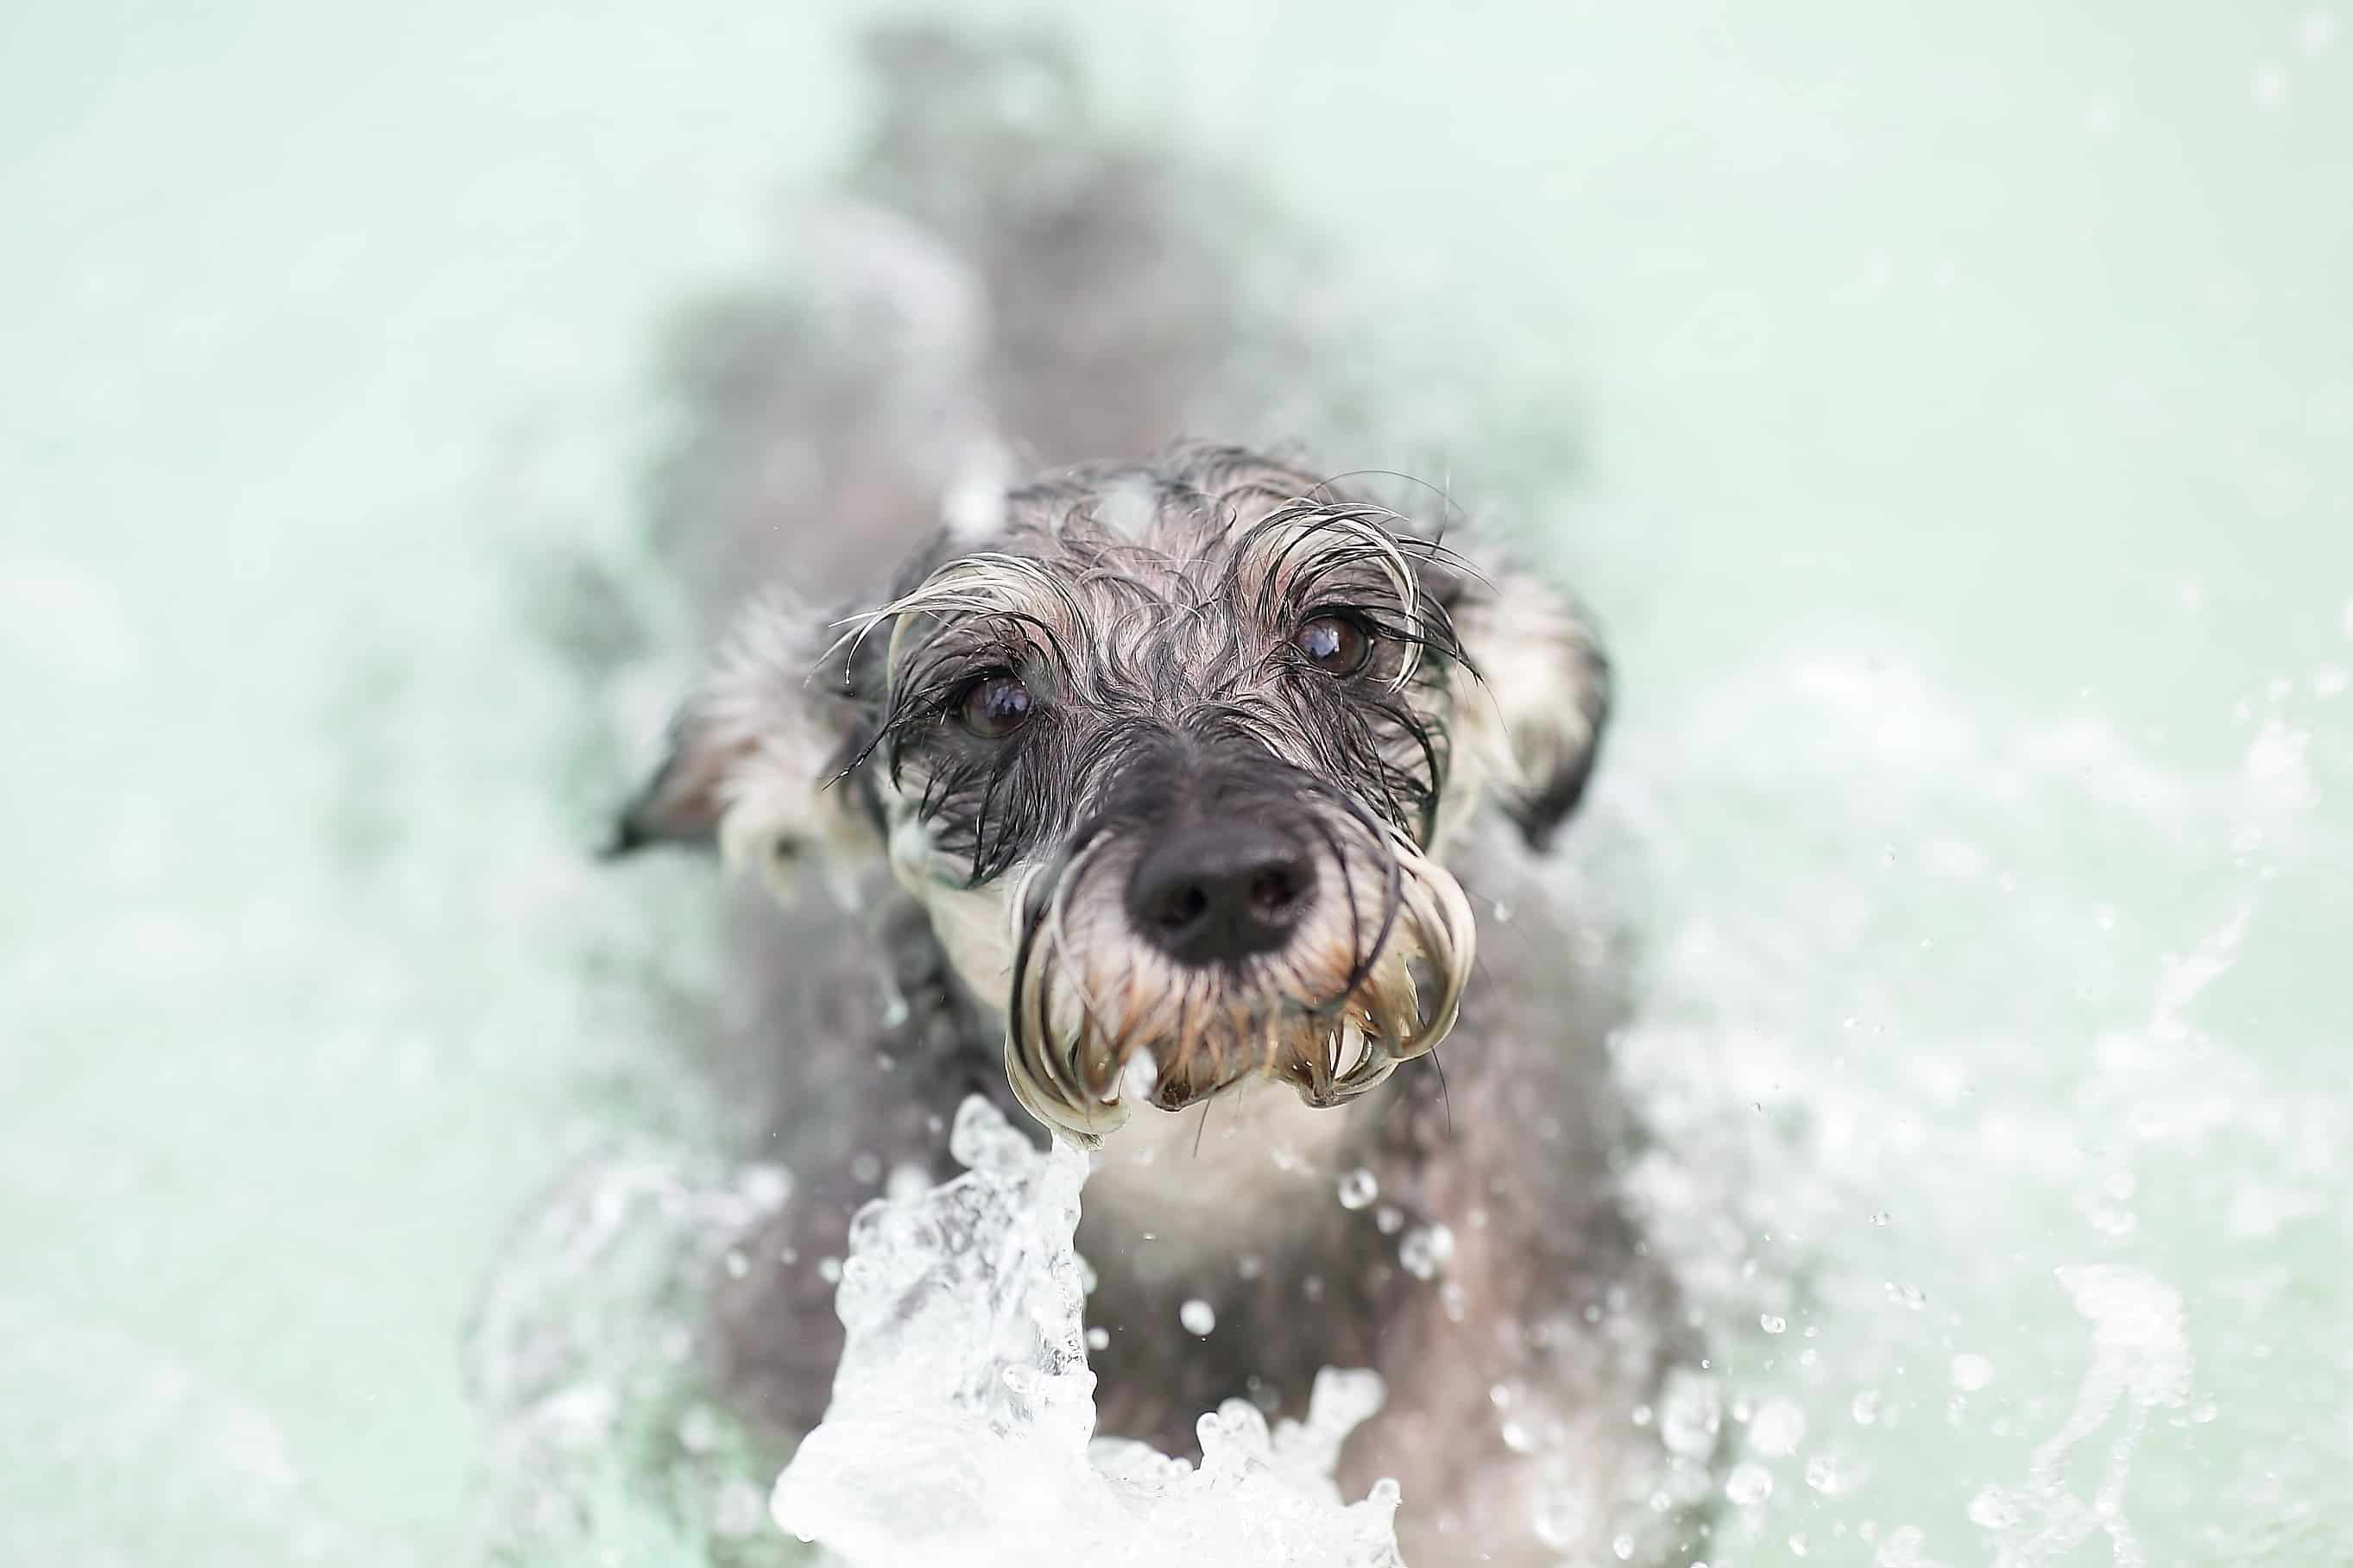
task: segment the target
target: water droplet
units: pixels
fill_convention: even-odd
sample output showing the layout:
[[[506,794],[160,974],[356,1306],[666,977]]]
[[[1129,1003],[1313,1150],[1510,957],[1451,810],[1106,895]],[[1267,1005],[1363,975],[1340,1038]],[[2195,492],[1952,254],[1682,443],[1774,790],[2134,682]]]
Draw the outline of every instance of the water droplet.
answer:
[[[762,1531],[767,1521],[766,1496],[759,1487],[739,1479],[723,1483],[714,1493],[711,1524],[714,1534],[724,1540],[745,1541]]]
[[[1427,1280],[1435,1278],[1451,1258],[1454,1243],[1451,1229],[1441,1223],[1415,1228],[1404,1237],[1399,1249],[1400,1262],[1414,1278]]]
[[[1994,1369],[1989,1359],[1980,1354],[1965,1352],[1953,1357],[1950,1372],[1954,1385],[1964,1392],[1973,1392],[1984,1388],[1993,1380]]]
[[[1124,1065],[1119,1082],[1119,1094],[1123,1099],[1139,1103],[1149,1101],[1157,1088],[1159,1070],[1157,1061],[1149,1050],[1139,1050]]]
[[[838,1283],[841,1278],[842,1270],[841,1259],[828,1256],[818,1262],[817,1270],[821,1279],[829,1284]]]
[[[1630,1534],[1622,1532],[1612,1538],[1611,1549],[1614,1555],[1620,1561],[1630,1561],[1632,1557],[1635,1547],[1635,1542]]]
[[[1854,1490],[1863,1479],[1862,1469],[1847,1457],[1827,1452],[1815,1454],[1807,1463],[1804,1480],[1809,1488],[1826,1496],[1839,1496]]]
[[[1375,1215],[1377,1227],[1383,1235],[1393,1235],[1402,1228],[1404,1218],[1402,1212],[1394,1205],[1383,1205],[1377,1210]]]
[[[1726,1498],[1737,1506],[1750,1506],[1762,1502],[1773,1490],[1773,1477],[1763,1466],[1753,1462],[1744,1462],[1735,1468],[1726,1480],[1725,1489]]]
[[[707,1407],[698,1405],[690,1407],[680,1419],[676,1429],[677,1438],[681,1447],[691,1454],[706,1454],[715,1448],[721,1440],[720,1424],[713,1412]]]
[[[1371,1205],[1378,1194],[1378,1181],[1368,1169],[1359,1167],[1345,1173],[1340,1178],[1337,1187],[1338,1199],[1342,1208],[1358,1212]]]
[[[1722,1403],[1715,1380],[1679,1370],[1670,1372],[1662,1398],[1659,1423],[1662,1442],[1671,1453],[1695,1459],[1705,1459],[1714,1451],[1722,1425]]]
[[[1205,1336],[1215,1331],[1216,1316],[1213,1309],[1208,1302],[1198,1298],[1188,1300],[1182,1304],[1179,1312],[1180,1323],[1187,1332],[1199,1336]]]
[[[871,1185],[880,1180],[882,1168],[881,1160],[871,1152],[860,1152],[852,1159],[849,1169],[852,1178],[861,1185]]]
[[[1535,1509],[1533,1522],[1536,1535],[1546,1546],[1556,1551],[1567,1551],[1580,1543],[1590,1523],[1590,1511],[1583,1499],[1573,1493],[1556,1492],[1539,1499]]]
[[[1974,1523],[1987,1530],[2000,1530],[2018,1522],[2021,1515],[2017,1500],[2006,1490],[1998,1487],[1989,1487],[1977,1493],[1968,1505],[1967,1517]]]
[[[1851,1403],[1851,1415],[1856,1424],[1866,1426],[1875,1424],[1878,1418],[1882,1396],[1877,1390],[1865,1390],[1856,1394]]]
[[[790,1197],[792,1187],[790,1173],[783,1166],[772,1163],[757,1163],[747,1167],[741,1175],[739,1186],[746,1201],[762,1213],[773,1213],[784,1206]]]
[[[1767,1312],[1760,1315],[1759,1325],[1766,1333],[1775,1335],[1782,1334],[1787,1329],[1787,1320],[1779,1315]]]
[[[1761,1455],[1778,1458],[1793,1454],[1806,1435],[1809,1421],[1803,1409],[1793,1400],[1783,1396],[1767,1400],[1758,1410],[1749,1427],[1749,1447]]]
[[[1093,1326],[1086,1331],[1086,1342],[1090,1350],[1098,1351],[1107,1349],[1110,1342],[1110,1336],[1107,1330],[1101,1326]]]

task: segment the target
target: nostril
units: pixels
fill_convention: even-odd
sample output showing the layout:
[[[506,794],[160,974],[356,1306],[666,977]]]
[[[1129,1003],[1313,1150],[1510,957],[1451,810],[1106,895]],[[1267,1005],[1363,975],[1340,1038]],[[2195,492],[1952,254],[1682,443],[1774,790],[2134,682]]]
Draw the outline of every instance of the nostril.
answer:
[[[1261,870],[1252,879],[1250,888],[1250,899],[1254,909],[1262,916],[1276,916],[1287,911],[1299,897],[1299,879],[1293,869],[1287,866],[1275,866]]]
[[[1195,922],[1208,910],[1208,898],[1198,883],[1187,883],[1168,889],[1158,901],[1154,912],[1155,922],[1170,931],[1179,930]]]

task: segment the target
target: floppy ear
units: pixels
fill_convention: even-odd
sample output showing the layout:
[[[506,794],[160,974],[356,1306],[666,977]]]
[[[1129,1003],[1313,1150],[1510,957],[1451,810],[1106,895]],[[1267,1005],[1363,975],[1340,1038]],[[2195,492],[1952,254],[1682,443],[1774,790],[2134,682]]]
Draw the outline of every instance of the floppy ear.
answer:
[[[782,893],[807,868],[876,850],[880,841],[855,780],[839,777],[860,751],[863,710],[846,686],[848,668],[839,658],[826,658],[828,627],[780,595],[748,604],[670,727],[668,756],[618,819],[606,852],[612,857],[660,842],[717,847],[730,867],[754,866]]]
[[[1568,597],[1535,576],[1509,570],[1469,588],[1452,609],[1456,636],[1478,680],[1462,699],[1486,779],[1533,848],[1545,849],[1581,799],[1596,762],[1610,704],[1610,669],[1594,631]]]

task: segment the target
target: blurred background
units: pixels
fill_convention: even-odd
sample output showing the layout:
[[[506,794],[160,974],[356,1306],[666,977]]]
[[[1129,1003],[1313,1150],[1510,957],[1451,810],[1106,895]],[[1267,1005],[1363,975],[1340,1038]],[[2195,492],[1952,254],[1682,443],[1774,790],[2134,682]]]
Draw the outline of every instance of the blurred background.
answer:
[[[2343,959],[2353,924],[2353,19],[2333,4],[2146,5],[1188,4],[964,5],[926,15],[1065,60],[1090,131],[1247,188],[1286,257],[1251,308],[1316,323],[1316,353],[1284,372],[1380,412],[1333,468],[1409,467],[1498,515],[1567,574],[1609,629],[1624,705],[1567,876],[1626,910],[1647,954],[1624,1065],[1662,1136],[1635,1181],[1719,1322],[1741,1469],[1717,1563],[2353,1563],[2353,1110]],[[25,1564],[679,1561],[751,1555],[765,1472],[678,1389],[634,1404],[579,1365],[517,1372],[501,1325],[515,1313],[572,1324],[586,1365],[661,1318],[669,1255],[572,1279],[531,1218],[589,1159],[682,1213],[724,1118],[670,1025],[711,990],[717,900],[698,867],[597,868],[587,855],[698,652],[691,597],[649,538],[649,476],[678,439],[670,346],[698,300],[796,286],[807,223],[869,136],[875,109],[860,5],[91,4],[0,14],[0,698],[8,718],[0,886],[0,1559]]]

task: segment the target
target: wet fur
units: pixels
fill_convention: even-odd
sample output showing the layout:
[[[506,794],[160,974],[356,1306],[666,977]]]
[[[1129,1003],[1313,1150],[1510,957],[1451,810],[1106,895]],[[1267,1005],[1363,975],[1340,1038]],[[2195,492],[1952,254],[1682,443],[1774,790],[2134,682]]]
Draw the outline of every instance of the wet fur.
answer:
[[[748,1417],[788,1436],[822,1415],[841,1338],[821,1262],[843,1256],[849,1216],[899,1174],[945,1177],[944,1126],[964,1096],[980,1092],[1025,1124],[1006,1081],[1002,1017],[975,994],[941,936],[955,906],[920,902],[879,858],[889,739],[921,683],[875,701],[849,647],[818,638],[830,607],[876,606],[1003,524],[990,510],[1012,470],[1156,449],[1173,431],[1213,426],[1251,442],[1349,434],[1346,419],[1270,389],[1296,344],[1280,322],[1252,321],[1214,233],[1245,205],[1231,188],[1121,145],[1092,126],[1071,76],[1052,52],[904,31],[875,44],[886,91],[877,135],[829,231],[849,257],[818,300],[752,293],[704,311],[678,358],[690,423],[658,492],[673,557],[712,626],[771,643],[744,657],[773,674],[789,649],[828,669],[812,689],[742,679],[681,716],[678,755],[628,817],[622,847],[737,825],[727,847],[792,890],[783,902],[748,880],[733,891],[723,1070],[799,1186],[743,1277],[712,1281],[715,1378]],[[1440,824],[1446,763],[1357,749],[1335,756],[1420,835],[1451,839],[1450,864],[1477,907],[1482,953],[1451,1042],[1331,1117],[1338,1130],[1287,1171],[1270,1150],[1229,1148],[1215,1098],[1194,1109],[1208,1161],[1253,1184],[1245,1247],[1153,1230],[1149,1181],[1097,1179],[1079,1239],[1098,1277],[1088,1315],[1110,1338],[1097,1355],[1103,1431],[1189,1451],[1195,1417],[1229,1395],[1296,1415],[1319,1367],[1373,1365],[1388,1380],[1389,1403],[1343,1456],[1345,1485],[1399,1476],[1409,1562],[1552,1562],[1529,1523],[1538,1496],[1589,1492],[1591,1507],[1565,1550],[1598,1559],[1630,1523],[1653,1557],[1694,1540],[1703,1479],[1670,1477],[1653,1440],[1630,1420],[1671,1365],[1696,1359],[1672,1287],[1621,1211],[1613,1175],[1635,1135],[1610,1081],[1607,1037],[1621,1017],[1628,956],[1604,913],[1568,914],[1534,855],[1577,803],[1607,702],[1584,624],[1504,594],[1459,610],[1464,644],[1515,625],[1507,646],[1558,676],[1492,762],[1505,815]],[[1076,759],[1062,756],[1000,800],[995,825],[949,847],[981,879],[1050,834]],[[1400,1264],[1401,1238],[1435,1224],[1453,1237],[1448,1267],[1423,1279]],[[1107,477],[1067,472],[1015,506],[1103,501]],[[741,763],[766,747],[828,788],[766,790]],[[793,596],[748,635],[738,600],[751,581],[788,581]],[[1379,1184],[1378,1203],[1352,1212],[1333,1198],[1338,1173],[1362,1165]],[[1215,1308],[1217,1330],[1203,1340],[1178,1329],[1178,1305],[1196,1297]],[[920,788],[945,795],[982,784],[953,769],[910,768]],[[1172,482],[1215,494],[1202,471],[1205,447]]]

